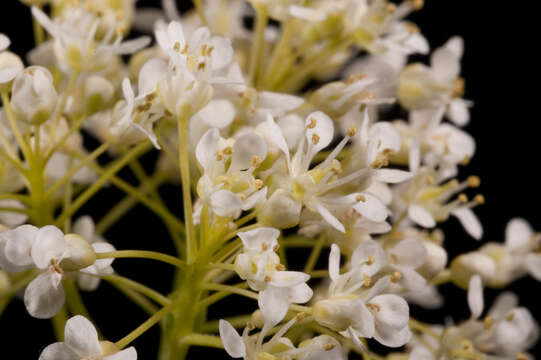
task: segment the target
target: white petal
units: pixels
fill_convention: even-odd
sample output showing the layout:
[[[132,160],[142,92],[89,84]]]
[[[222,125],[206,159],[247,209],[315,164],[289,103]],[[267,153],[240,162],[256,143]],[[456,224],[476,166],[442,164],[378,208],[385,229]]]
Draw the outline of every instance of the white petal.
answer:
[[[510,220],[506,227],[505,232],[505,246],[512,251],[528,251],[531,246],[530,241],[533,234],[533,231],[530,225],[525,219],[519,218],[515,218]]]
[[[258,301],[259,307],[263,313],[264,321],[264,328],[270,329],[281,321],[285,316],[288,310],[290,304],[289,303],[285,292],[281,288],[277,288],[269,285],[265,290],[259,292]]]
[[[530,275],[536,279],[536,280],[541,281],[541,255],[537,254],[528,254],[526,257],[525,262],[525,266],[527,269]]]
[[[210,46],[214,46],[214,50],[211,55],[212,59],[212,70],[218,70],[223,68],[230,64],[233,58],[233,49],[231,45],[231,40],[223,37],[215,36],[210,41]]]
[[[35,242],[32,247],[31,254],[33,260],[36,266],[41,269],[46,269],[50,264],[51,260],[57,260],[61,259],[66,249],[66,242],[64,238],[64,235],[61,230],[54,226],[49,225],[40,229],[37,233]]]
[[[73,360],[77,358],[77,355],[72,352],[69,348],[64,342],[58,342],[52,344],[48,346],[42,351],[40,355],[39,360]]]
[[[399,330],[388,326],[383,325],[379,327],[374,336],[375,339],[382,344],[389,347],[399,347],[404,345],[411,340],[412,334],[408,326],[405,327]]]
[[[219,130],[215,128],[211,128],[203,135],[197,144],[195,154],[198,161],[206,172],[212,165],[216,163],[216,152],[218,148],[218,144],[220,139],[220,135]]]
[[[468,124],[470,120],[469,106],[470,108],[471,104],[467,101],[459,98],[453,100],[449,105],[449,107],[447,111],[447,115],[452,122],[459,126],[464,126]]]
[[[219,190],[211,195],[210,201],[210,205],[212,210],[216,215],[226,217],[231,217],[236,216],[242,207],[242,200],[235,194],[230,191],[226,190]]]
[[[407,171],[392,169],[379,169],[374,171],[374,179],[387,183],[398,183],[406,181],[413,177],[413,173]]]
[[[9,47],[11,43],[9,37],[8,37],[4,34],[0,33],[0,52],[3,51]]]
[[[418,171],[421,161],[421,152],[420,143],[417,141],[413,141],[410,145],[410,147],[408,157],[409,168],[412,173],[416,173]]]
[[[398,132],[392,124],[388,122],[377,122],[376,124],[372,125],[369,131],[369,145],[367,151],[367,156],[369,164],[371,164],[376,160],[378,155],[386,150],[396,153],[400,150],[402,143],[400,134]]]
[[[330,253],[329,258],[329,276],[330,278],[333,282],[337,280],[339,276],[340,262],[340,256],[341,254],[340,249],[337,244],[332,244]]]
[[[8,82],[13,80],[18,75],[21,70],[19,67],[8,67],[0,70],[0,84],[4,84]]]
[[[348,331],[349,335],[355,346],[363,352],[366,353],[368,353],[366,348],[364,345],[359,339],[355,333],[352,327],[350,327],[352,326],[348,327]]]
[[[425,290],[426,286],[426,279],[416,271],[411,268],[404,266],[397,266],[396,269],[402,276],[399,282],[405,289],[415,292],[419,292]]]
[[[147,94],[153,92],[156,88],[158,83],[167,73],[168,66],[163,60],[154,58],[148,61],[144,64],[139,73],[138,82],[138,87],[139,95]]]
[[[489,310],[488,315],[490,315],[497,319],[503,318],[514,308],[518,306],[519,300],[517,295],[511,292],[504,292],[498,296]]]
[[[362,200],[355,204],[353,207],[357,212],[371,221],[380,222],[384,221],[388,215],[388,210],[381,200],[375,196],[371,194],[367,193],[363,193],[360,195],[364,196],[364,201]]]
[[[313,155],[329,145],[333,138],[334,134],[334,124],[331,118],[321,111],[317,111],[312,113],[308,115],[305,121],[307,142],[313,146]]]
[[[26,288],[24,296],[24,301],[27,311],[34,317],[42,319],[50,318],[56,315],[63,306],[65,298],[63,287],[59,285],[55,286],[55,282],[48,270],[34,279]]]
[[[448,40],[445,44],[445,48],[449,49],[457,58],[461,58],[463,55],[464,47],[464,43],[463,39],[459,36],[454,36]]]
[[[382,268],[385,263],[385,253],[381,246],[375,241],[368,239],[360,244],[354,251],[351,258],[351,267],[359,270],[361,275],[364,273],[369,276],[373,276]],[[367,264],[371,262],[371,266]]]
[[[79,235],[88,242],[91,243],[93,242],[95,226],[93,219],[89,216],[80,216],[75,222],[72,229],[74,233]]]
[[[281,232],[277,229],[266,227],[256,229],[246,232],[242,232],[238,233],[239,238],[242,240],[243,244],[246,249],[255,250],[261,250],[263,242],[264,244],[265,242],[270,249],[274,248],[274,245],[277,244],[277,239]]]
[[[101,282],[100,277],[88,275],[87,273],[96,273],[95,268],[92,266],[83,270],[77,276],[77,284],[80,289],[89,292],[95,291],[99,286]]]
[[[393,260],[396,259],[397,261],[396,265],[400,265],[409,267],[415,269],[424,264],[426,259],[427,253],[426,249],[421,240],[412,238],[410,239],[406,239],[400,242],[396,245],[390,249],[389,254],[390,253]]]
[[[128,348],[123,350],[115,354],[108,356],[104,357],[103,360],[137,360],[137,353],[135,348],[134,347],[130,347]]]
[[[236,109],[230,101],[221,99],[210,101],[207,105],[194,116],[191,121],[198,121],[203,123],[209,126],[221,129],[226,127],[230,125],[234,118],[236,113]]]
[[[222,342],[226,351],[230,356],[234,358],[238,358],[245,357],[246,353],[246,347],[241,337],[233,327],[230,323],[224,320],[220,319],[219,322],[219,331]]]
[[[434,51],[431,57],[431,66],[433,70],[435,75],[440,81],[449,83],[453,81],[460,73],[460,58],[455,55],[452,50],[442,47]]]
[[[326,13],[323,11],[319,11],[306,7],[295,5],[289,5],[289,13],[294,17],[305,20],[313,22],[318,22],[326,20]]]
[[[6,239],[5,248],[5,256],[8,261],[14,265],[26,267],[33,263],[31,256],[31,249],[35,241],[39,229],[32,225],[22,225],[14,229],[7,231],[1,235]]]
[[[310,276],[306,273],[294,271],[276,271],[273,275],[270,284],[277,287],[285,287],[294,286],[305,282],[309,280]]]
[[[313,291],[305,282],[286,288],[287,296],[289,302],[294,303],[300,304],[308,302],[312,298],[313,294]]]
[[[264,91],[260,93],[259,102],[259,107],[266,109],[270,111],[272,115],[281,115],[284,113],[297,108],[303,104],[304,100],[302,97],[286,94]]]
[[[256,157],[262,162],[266,158],[267,152],[267,147],[263,138],[255,133],[249,133],[242,136],[235,141],[233,153],[230,167],[228,171],[231,172],[249,169],[252,165],[251,164],[253,158]]]
[[[329,210],[319,203],[316,205],[316,209],[326,222],[328,223],[334,228],[339,231],[343,233],[345,233],[345,229],[343,225],[337,218],[333,216]]]
[[[245,211],[249,210],[258,205],[266,200],[267,192],[268,191],[267,187],[264,187],[264,188],[256,192],[243,201],[242,210]]]
[[[371,304],[376,304],[379,310],[373,313],[377,324],[375,328],[381,327],[382,324],[397,329],[401,329],[408,325],[409,317],[409,307],[407,302],[400,296],[392,294],[382,294],[384,295],[379,295],[373,298],[368,302]]]
[[[76,315],[68,320],[66,323],[64,335],[66,345],[80,357],[87,357],[98,356],[102,354],[102,350],[98,338],[97,332],[93,324],[86,318],[80,315]]]
[[[408,210],[408,214],[409,218],[419,225],[423,227],[429,228],[434,227],[436,223],[433,217],[426,209],[419,205],[414,204],[409,206]]]
[[[288,145],[279,126],[275,123],[272,116],[269,112],[267,115],[267,120],[266,124],[268,128],[268,132],[266,134],[269,140],[285,154],[288,164],[290,158]]]
[[[467,298],[469,307],[473,318],[475,319],[479,318],[483,311],[484,305],[484,301],[482,283],[481,277],[479,275],[475,275],[470,278],[469,283]]]
[[[435,360],[434,355],[427,349],[420,346],[416,346],[410,354],[409,359],[410,360]]]
[[[369,301],[374,297],[386,290],[386,289],[389,285],[391,283],[391,279],[390,276],[385,276],[381,278],[371,287],[367,295],[366,296],[366,301]]]
[[[458,218],[464,228],[468,234],[477,240],[481,240],[483,233],[483,229],[481,224],[479,220],[472,210],[468,208],[459,208],[451,212],[451,214]]]

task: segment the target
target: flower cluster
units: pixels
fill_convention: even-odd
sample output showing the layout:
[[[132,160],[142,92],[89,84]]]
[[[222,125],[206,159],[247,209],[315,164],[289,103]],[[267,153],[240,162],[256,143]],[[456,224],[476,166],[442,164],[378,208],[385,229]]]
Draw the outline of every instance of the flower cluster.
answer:
[[[464,43],[457,35],[432,52],[427,40],[407,16],[423,7],[423,0],[281,0],[194,0],[194,9],[181,14],[173,0],[162,0],[162,9],[136,8],[134,0],[21,0],[29,6],[34,23],[36,46],[24,60],[9,50],[11,39],[0,33],[0,273],[0,312],[22,290],[27,313],[36,318],[54,318],[53,325],[64,340],[43,348],[39,360],[72,359],[136,360],[136,350],[128,345],[155,324],[163,323],[159,359],[185,359],[191,346],[222,347],[231,357],[252,360],[343,360],[355,352],[372,359],[446,360],[451,359],[531,359],[527,352],[537,341],[538,324],[512,293],[502,294],[483,319],[483,287],[500,288],[527,274],[541,281],[541,238],[523,218],[509,221],[503,244],[492,242],[449,260],[441,227],[452,215],[463,225],[465,238],[483,239],[483,228],[473,209],[486,201],[477,190],[481,178],[460,170],[475,154],[476,142],[466,130],[472,101],[464,99],[465,81],[460,75]],[[150,315],[149,319],[115,343],[98,338],[79,291],[98,291],[101,279],[111,283]],[[139,203],[160,217],[175,247],[175,255],[136,249],[116,250],[103,235]],[[137,281],[115,273],[111,265],[115,258],[146,258],[175,266],[174,290],[167,296]],[[411,303],[429,309],[444,306],[437,286],[449,282],[465,290],[472,317],[460,323],[423,324],[410,315]],[[208,307],[232,294],[256,300],[251,310],[235,317],[209,319]],[[127,196],[104,214],[83,215],[81,209],[107,185],[120,189]],[[182,217],[175,213],[158,189],[166,183],[182,189]],[[139,159],[150,151],[157,155],[151,170]],[[374,342],[397,351],[386,357],[375,352]],[[429,55],[428,63],[409,63],[409,54]],[[305,251],[306,259],[288,257],[293,247]],[[129,168],[138,184],[123,179],[122,169]],[[130,39],[130,28],[149,35]],[[402,118],[388,118],[389,110],[395,110]]]

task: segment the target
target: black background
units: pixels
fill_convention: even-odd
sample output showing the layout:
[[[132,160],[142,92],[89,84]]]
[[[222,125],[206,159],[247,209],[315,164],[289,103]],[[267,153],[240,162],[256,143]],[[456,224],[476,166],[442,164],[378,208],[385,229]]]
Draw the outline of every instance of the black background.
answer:
[[[539,186],[539,146],[538,117],[539,87],[537,26],[534,11],[527,1],[509,2],[460,0],[427,0],[424,9],[410,18],[419,25],[433,48],[442,45],[450,36],[459,35],[465,38],[465,55],[463,59],[462,75],[466,80],[466,98],[475,101],[471,124],[465,128],[476,138],[477,151],[469,166],[462,170],[461,179],[470,174],[480,175],[482,181],[481,192],[486,196],[487,204],[475,210],[484,224],[484,241],[503,241],[505,225],[514,216],[523,216],[540,231],[539,210],[541,203],[541,190]],[[42,348],[54,340],[49,321],[32,319],[26,312],[21,301],[13,301],[0,317],[0,359],[7,358],[10,353],[20,359],[37,359]],[[120,339],[146,319],[146,315],[107,284],[102,284],[97,292],[82,294],[92,316],[106,337],[112,341]],[[167,234],[157,217],[140,206],[121,221],[105,235],[119,249],[146,249],[174,253]],[[33,44],[30,11],[16,0],[3,0],[0,6],[0,32],[7,34],[12,40],[11,50],[23,56]],[[141,260],[117,260],[113,265],[119,274],[129,276],[166,294],[170,291],[172,271],[169,266]],[[442,322],[448,313],[456,320],[466,319],[469,315],[464,292],[451,285],[440,287],[448,305],[441,311],[424,311],[412,307],[412,314],[422,320],[435,323]],[[541,319],[541,308],[539,304],[540,284],[529,277],[515,282],[509,289],[518,293],[522,304],[530,309],[536,318]],[[453,254],[477,248],[479,244],[466,235],[455,220],[451,219],[445,226],[446,246],[452,259]],[[120,192],[110,188],[104,190],[79,213],[91,213],[96,219],[123,197]],[[160,329],[156,326],[134,342],[141,359],[155,359]],[[235,310],[255,306],[252,302],[234,297],[229,301],[212,309],[212,313],[233,315]],[[169,185],[162,190],[170,201],[171,209],[180,213],[180,190]],[[193,349],[188,358],[228,358],[223,351]],[[485,289],[486,304],[490,305],[497,292]],[[141,5],[158,5],[156,1],[139,1]],[[151,165],[156,156],[148,155],[145,162]],[[538,345],[532,354],[541,349]]]

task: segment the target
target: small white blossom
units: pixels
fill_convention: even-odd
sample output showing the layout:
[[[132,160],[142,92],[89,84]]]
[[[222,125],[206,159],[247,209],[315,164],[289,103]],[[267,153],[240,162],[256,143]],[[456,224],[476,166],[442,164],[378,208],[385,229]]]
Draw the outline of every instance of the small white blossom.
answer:
[[[64,334],[65,341],[51,344],[44,349],[41,354],[38,360],[58,360],[62,359],[79,360],[93,359],[100,360],[137,360],[137,351],[132,347],[122,350],[118,349],[113,343],[106,341],[99,341],[97,331],[90,321],[82,316],[78,315],[69,319],[66,323]]]

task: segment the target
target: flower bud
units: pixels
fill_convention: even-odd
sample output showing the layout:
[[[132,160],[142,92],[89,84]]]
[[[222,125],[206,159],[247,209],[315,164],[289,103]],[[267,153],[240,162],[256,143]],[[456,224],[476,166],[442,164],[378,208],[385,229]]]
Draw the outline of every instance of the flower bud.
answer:
[[[494,275],[496,270],[496,266],[492,258],[479,252],[472,252],[458,256],[452,261],[450,269],[451,271],[451,280],[458,286],[467,290],[470,277],[476,274],[480,275],[485,283],[490,280]]]
[[[77,271],[92,265],[96,260],[96,255],[91,245],[79,235],[75,234],[66,234],[65,239],[67,244],[67,248],[65,256],[60,265],[61,268],[66,271]]]
[[[84,86],[84,94],[85,110],[88,114],[92,114],[100,111],[109,104],[113,97],[114,93],[114,86],[106,79],[102,77],[98,76],[91,76],[86,79]]]
[[[354,313],[358,311],[355,300],[359,299],[356,295],[349,295],[347,296],[330,298],[330,299],[318,301],[313,308],[313,314],[317,322],[322,325],[338,332],[345,331],[348,327],[352,325],[352,321],[355,317]]]
[[[435,276],[444,269],[447,263],[448,258],[447,253],[444,248],[433,242],[429,241],[425,241],[424,244],[427,254],[425,262],[418,270],[423,276],[430,279]]]
[[[31,124],[40,124],[48,120],[55,109],[58,97],[53,81],[52,75],[48,69],[38,66],[31,66],[19,73],[14,81],[12,90],[11,105],[18,116],[24,121]]]
[[[262,211],[258,216],[258,221],[266,226],[279,228],[282,229],[296,226],[299,222],[302,205],[290,197],[276,192],[267,201]]]
[[[251,316],[251,320],[250,320],[253,325],[258,328],[263,328],[264,323],[264,319],[262,311],[258,309],[259,310],[254,311]]]
[[[22,61],[19,56],[11,52],[7,51],[2,51],[4,52],[0,52],[0,73],[2,73],[2,77],[0,79],[0,90],[7,91],[11,85],[11,81],[15,78],[18,73],[24,69],[24,65]]]

